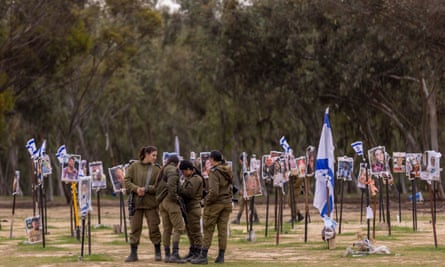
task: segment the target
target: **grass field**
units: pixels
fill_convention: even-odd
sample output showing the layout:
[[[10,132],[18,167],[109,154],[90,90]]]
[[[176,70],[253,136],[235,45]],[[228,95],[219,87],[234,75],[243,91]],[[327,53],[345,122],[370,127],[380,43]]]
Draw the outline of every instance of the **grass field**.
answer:
[[[341,232],[335,237],[335,249],[328,249],[327,243],[321,240],[322,221],[316,209],[310,205],[311,221],[308,225],[308,240],[304,243],[304,223],[295,224],[293,230],[290,224],[284,223],[278,239],[274,226],[274,210],[271,204],[268,235],[265,237],[265,204],[256,205],[262,222],[254,226],[256,241],[247,241],[247,230],[244,217],[240,225],[230,225],[230,234],[225,266],[352,266],[443,266],[445,257],[445,236],[443,206],[442,202],[437,202],[437,248],[435,247],[429,201],[418,205],[418,228],[415,233],[412,228],[412,213],[408,201],[403,205],[401,222],[396,222],[397,204],[391,202],[391,235],[389,235],[387,224],[379,220],[377,212],[374,245],[379,246],[383,245],[388,247],[391,255],[343,256],[344,252],[357,240],[357,232],[367,235],[366,219],[360,225],[360,202],[346,198],[343,208]],[[139,250],[139,262],[126,265],[123,261],[129,252],[129,246],[125,241],[125,234],[114,234],[113,225],[120,224],[118,199],[108,197],[101,199],[101,224],[99,225],[96,205],[91,215],[91,254],[86,240],[84,250],[84,257],[80,261],[81,249],[81,242],[71,235],[70,224],[70,208],[64,204],[61,198],[48,203],[47,220],[48,231],[44,249],[41,243],[29,245],[25,243],[24,218],[33,215],[33,211],[30,198],[19,198],[13,224],[13,239],[9,238],[12,216],[12,197],[1,197],[0,202],[0,217],[1,221],[0,240],[0,247],[3,254],[0,260],[0,266],[160,266],[173,265],[160,262],[154,262],[152,245],[148,239],[148,232],[145,228]],[[213,261],[217,253],[217,236],[215,235],[209,253],[209,265],[215,265]],[[180,254],[185,255],[188,249],[188,239],[183,235],[180,245]],[[289,219],[289,209],[284,210],[284,222]],[[235,217],[238,207],[235,207],[231,217]],[[299,207],[303,209],[303,203],[299,203]],[[371,221],[371,236],[373,230]]]

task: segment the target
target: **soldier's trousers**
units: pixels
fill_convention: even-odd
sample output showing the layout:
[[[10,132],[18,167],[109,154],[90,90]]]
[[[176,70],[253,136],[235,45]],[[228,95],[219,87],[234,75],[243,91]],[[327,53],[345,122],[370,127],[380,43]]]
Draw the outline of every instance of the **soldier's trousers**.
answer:
[[[148,224],[149,234],[149,238],[153,244],[160,244],[161,240],[161,234],[159,229],[160,219],[159,215],[159,211],[156,207],[155,209],[136,209],[135,213],[131,220],[130,244],[134,245],[138,245],[140,241],[140,237],[142,232],[143,221],[144,216]]]
[[[214,231],[216,225],[218,230],[218,241],[219,249],[225,250],[227,246],[227,230],[229,219],[230,214],[232,211],[232,203],[225,203],[223,204],[212,204],[204,207],[203,220],[204,232],[203,243],[202,247],[208,249],[211,245]]]
[[[201,208],[199,204],[194,207],[187,208],[187,221],[188,219],[187,228],[187,233],[190,243],[191,246],[200,247],[202,247],[202,238],[200,221],[201,217]]]
[[[164,246],[170,246],[171,239],[173,243],[179,242],[181,234],[185,233],[185,226],[184,222],[179,205],[177,202],[169,200],[166,196],[160,205],[160,213],[162,218],[163,228],[163,236],[162,238]]]

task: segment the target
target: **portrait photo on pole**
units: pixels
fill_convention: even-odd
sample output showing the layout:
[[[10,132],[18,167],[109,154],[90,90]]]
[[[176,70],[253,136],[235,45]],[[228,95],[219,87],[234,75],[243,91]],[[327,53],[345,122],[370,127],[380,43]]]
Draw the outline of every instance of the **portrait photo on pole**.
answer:
[[[28,217],[24,220],[25,224],[25,230],[28,241],[27,243],[31,244],[36,243],[42,242],[42,229],[40,220],[40,216],[34,216],[32,217]]]
[[[124,190],[124,180],[125,176],[124,169],[123,165],[118,165],[108,169],[111,182],[113,187],[113,191],[117,193],[122,191],[123,188]]]
[[[87,160],[83,159],[84,160],[81,160],[79,171],[79,176],[87,176],[88,174],[88,164]]]
[[[361,189],[365,189],[366,187],[366,170],[367,164],[365,163],[360,163],[360,168],[358,177],[357,182],[357,187]],[[370,172],[368,169],[368,180],[371,179],[370,176]]]
[[[257,171],[249,171],[244,173],[243,186],[244,189],[245,187],[244,194],[244,198],[249,198],[255,196],[261,196],[262,192],[260,180]]]
[[[208,178],[209,173],[210,169],[211,168],[209,159],[210,157],[210,152],[200,152],[200,162],[201,174],[202,174],[204,178]]]
[[[315,160],[316,154],[315,147],[313,146],[308,146],[306,150],[307,167],[306,172],[306,176],[310,177],[314,176],[315,172]]]
[[[420,178],[421,172],[421,167],[422,153],[406,153],[406,175],[408,176],[409,180],[413,180],[416,178]]]
[[[84,177],[80,177],[78,185],[79,185],[78,193],[79,213],[80,216],[84,216],[89,212],[92,210],[91,199],[92,181],[92,177],[90,176],[82,176]]]
[[[296,157],[296,162],[298,174],[298,178],[305,178],[305,177],[307,173],[306,167],[307,168],[306,158],[305,156],[301,156],[297,158]]]
[[[78,155],[65,154],[62,159],[62,173],[61,180],[65,182],[77,182],[78,180],[80,163],[81,161],[81,157],[82,156]]]
[[[163,167],[165,165],[167,161],[170,156],[176,156],[180,159],[181,158],[178,153],[174,152],[163,152],[162,159],[162,163]]]
[[[378,146],[368,150],[368,155],[369,161],[371,168],[371,174],[376,176],[380,176],[382,172],[386,172],[385,153],[385,147],[383,146]]]
[[[273,183],[274,187],[283,187],[283,186],[286,181],[284,162],[284,159],[280,158],[277,158],[274,162],[274,174]]]
[[[262,167],[261,178],[264,180],[272,181],[274,173],[274,169],[273,164],[274,162],[271,156],[269,155],[263,155],[262,158]]]
[[[406,153],[404,152],[393,152],[393,159],[392,157],[393,163],[393,173],[406,173]]]
[[[296,160],[293,154],[285,154],[284,158],[285,160],[286,175],[289,176],[297,176],[298,174],[298,169]]]
[[[337,173],[337,178],[340,179],[347,181],[352,181],[353,163],[353,159],[352,157],[348,157],[344,156],[342,157],[338,157],[337,160],[338,164]]]
[[[440,181],[440,163],[441,153],[434,151],[426,151],[423,153],[422,162],[422,172],[421,176],[423,176],[423,179],[426,180],[436,181]]]
[[[42,157],[41,165],[42,173],[43,176],[48,176],[52,174],[52,169],[51,162],[50,158],[48,154],[44,154]]]
[[[21,195],[22,193],[20,185],[20,171],[16,169],[13,182],[12,190],[12,194],[15,195]]]
[[[254,155],[253,153],[250,159],[250,164],[249,169],[252,171],[258,171],[260,170],[261,162],[258,158],[257,160],[255,153]]]
[[[89,162],[89,175],[91,176],[92,180],[92,189],[94,190],[105,189],[106,187],[106,176],[103,170],[103,165],[102,161],[97,161],[93,162]]]

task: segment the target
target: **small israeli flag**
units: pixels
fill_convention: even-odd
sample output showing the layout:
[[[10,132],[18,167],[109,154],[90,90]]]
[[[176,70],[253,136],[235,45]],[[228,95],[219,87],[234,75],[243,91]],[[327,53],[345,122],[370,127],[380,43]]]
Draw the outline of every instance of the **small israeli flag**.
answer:
[[[33,158],[34,158],[37,153],[37,150],[34,138],[32,138],[28,140],[26,144],[26,147],[32,159]]]
[[[38,154],[35,156],[39,157],[42,157],[46,152],[46,140],[44,140],[41,146],[37,152],[36,154]]]
[[[282,136],[280,139],[280,144],[285,152],[288,153],[289,153],[291,148],[290,148],[289,144],[288,144],[286,139],[285,136]]]
[[[361,141],[357,141],[351,144],[351,145],[354,150],[357,154],[359,156],[363,156],[363,142]]]
[[[63,161],[63,157],[66,153],[67,154],[66,146],[64,145],[62,145],[57,149],[56,156],[60,163],[64,162]]]

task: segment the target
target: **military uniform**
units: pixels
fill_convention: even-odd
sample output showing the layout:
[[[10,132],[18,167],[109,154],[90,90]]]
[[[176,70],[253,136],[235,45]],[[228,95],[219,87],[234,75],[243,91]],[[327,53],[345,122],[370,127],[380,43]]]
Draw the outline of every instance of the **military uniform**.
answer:
[[[166,262],[177,262],[181,260],[178,253],[180,236],[181,234],[185,233],[185,226],[178,201],[179,183],[179,174],[174,162],[172,162],[165,166],[163,172],[163,176],[160,178],[165,182],[166,192],[166,194],[163,198],[160,205],[160,209],[163,225],[163,243],[166,255]],[[171,240],[173,244],[173,251],[171,257],[169,256],[170,252],[170,244]],[[158,188],[158,194],[160,190],[165,191],[165,188]],[[160,199],[156,200],[160,202]]]
[[[219,162],[218,164],[212,167],[209,173],[208,184],[208,193],[204,200],[203,224],[204,228],[204,235],[201,253],[199,257],[190,261],[194,264],[207,264],[207,253],[210,246],[211,246],[213,234],[216,225],[218,229],[218,238],[219,254],[216,261],[222,264],[224,257],[224,252],[227,246],[227,230],[230,214],[232,211],[232,181],[233,177],[231,167],[226,163]],[[222,262],[218,260],[222,258]]]
[[[186,177],[184,182],[180,189],[179,194],[184,200],[186,205],[187,217],[187,234],[190,242],[191,248],[191,254],[197,254],[198,250],[202,247],[202,237],[200,224],[201,214],[201,203],[203,188],[203,179],[199,174],[193,173],[190,177]]]
[[[156,189],[156,179],[160,171],[159,165],[149,163],[145,164],[140,161],[135,161],[128,169],[124,181],[127,192],[133,192],[134,194],[136,211],[131,221],[130,244],[136,247],[139,243],[143,225],[143,217],[145,217],[149,228],[149,237],[151,241],[155,246],[159,246],[161,241],[161,234],[159,228],[160,221],[159,210],[155,197]],[[139,197],[136,192],[138,187],[146,187],[148,172],[150,167],[152,168],[152,172],[146,193],[143,197]]]
[[[300,178],[296,176],[292,176],[291,180],[292,178],[293,184],[290,186],[293,186],[293,200],[290,191],[290,187],[288,196],[289,194],[288,202],[291,209],[292,207],[292,201],[294,201],[295,208],[295,212],[294,217],[288,222],[291,223],[293,219],[294,222],[300,221],[304,219],[304,216],[303,216],[298,208],[297,203],[298,197],[300,194],[302,189],[303,181],[304,183],[304,178]]]

